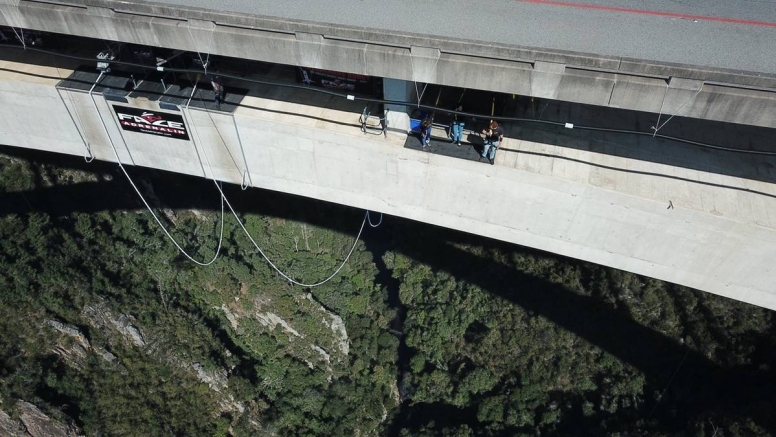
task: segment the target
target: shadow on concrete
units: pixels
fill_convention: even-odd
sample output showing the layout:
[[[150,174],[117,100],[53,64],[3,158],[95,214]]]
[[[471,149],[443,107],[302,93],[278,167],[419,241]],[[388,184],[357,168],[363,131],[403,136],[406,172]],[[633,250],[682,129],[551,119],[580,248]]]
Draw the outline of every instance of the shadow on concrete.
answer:
[[[586,130],[526,122],[507,122],[506,126],[507,136],[523,140],[673,166],[770,183],[776,182],[776,156],[755,155],[709,149],[650,136]],[[624,129],[652,134],[651,128],[657,124],[658,114],[548,100],[533,99],[520,96],[515,99],[514,117],[525,118],[611,129]],[[661,134],[703,143],[737,149],[776,152],[776,130],[759,127],[688,118],[677,116],[669,121],[659,130]],[[662,114],[660,124],[664,124],[671,114]]]
[[[696,180],[668,174],[653,172],[635,170],[596,163],[559,155],[553,154],[529,151],[510,149],[511,148],[500,147],[497,153],[515,153],[549,158],[560,159],[568,161],[587,165],[599,168],[634,174],[653,176],[682,181],[702,185],[739,191],[755,194],[772,198],[776,198],[776,195],[744,187],[721,184]]]
[[[520,96],[493,95],[494,118],[511,117],[576,125],[573,129],[528,121],[501,121],[507,137],[516,139],[626,158],[753,180],[776,183],[776,156],[756,155],[710,149],[662,138],[651,138],[652,127],[658,125],[658,114]],[[660,121],[660,134],[712,145],[744,150],[776,152],[776,130],[760,127],[688,118],[663,114]],[[467,159],[471,157],[445,146],[444,138],[435,145],[433,137],[430,153]],[[487,125],[487,117],[472,118],[465,118],[467,129],[476,133]],[[628,130],[651,134],[643,135],[580,129],[580,125],[608,129]],[[477,105],[469,101],[469,107],[479,108],[482,113],[483,104],[491,109],[490,95],[476,94],[486,100]],[[419,140],[409,137],[404,147],[419,149]],[[435,120],[440,124],[446,124],[445,113],[438,111]],[[454,103],[439,104],[450,109],[454,107]],[[479,144],[470,134],[469,142]],[[429,87],[432,97],[437,88]],[[424,102],[433,106],[433,99],[429,100]]]
[[[772,344],[773,334],[753,333],[760,343],[753,354],[751,364],[727,368],[662,334],[638,323],[623,309],[595,297],[580,295],[564,287],[522,271],[511,265],[500,265],[461,249],[462,245],[487,245],[490,249],[504,252],[540,252],[493,240],[485,242],[480,237],[398,218],[386,217],[384,226],[376,230],[367,227],[363,237],[368,246],[374,232],[391,233],[391,248],[435,269],[446,272],[458,279],[475,285],[533,314],[542,316],[642,372],[646,378],[645,403],[633,418],[623,416],[622,423],[613,425],[611,432],[631,426],[638,420],[653,419],[645,426],[654,431],[684,431],[686,425],[711,413],[750,418],[769,432],[776,433],[776,419],[772,414],[776,406],[776,379],[770,367],[759,368],[758,363],[776,363],[776,344]],[[9,148],[0,148],[0,152],[22,160],[53,163],[58,166],[90,172],[99,177],[95,182],[73,183],[55,180],[53,186],[41,186],[43,180],[52,180],[52,174],[36,174],[38,188],[22,192],[0,193],[0,215],[25,214],[31,211],[44,211],[55,217],[81,212],[140,210],[144,209],[115,164],[96,162],[87,165],[81,158]],[[257,189],[241,191],[238,186],[225,184],[225,192],[238,211],[303,221],[314,225],[354,235],[363,212],[350,208],[281,193]],[[129,168],[134,177],[152,181],[155,192],[167,208],[217,211],[219,207],[218,195],[210,180],[138,168]],[[412,430],[418,423],[419,415],[435,411],[427,405],[417,409],[405,402],[396,420],[395,426]],[[564,262],[590,269],[586,263],[569,259]],[[725,336],[724,327],[712,328],[716,336]],[[596,425],[585,422],[571,434],[580,435],[579,429]],[[658,404],[651,394],[665,391]],[[449,420],[463,420],[464,415]]]
[[[469,132],[459,146],[455,144],[448,138],[441,138],[437,136],[432,136],[429,146],[424,150],[422,147],[420,135],[414,133],[408,136],[404,147],[408,149],[423,151],[435,154],[467,160],[487,162],[487,160],[480,158],[484,147],[484,141],[481,136],[473,132]]]
[[[496,154],[513,153],[557,159],[561,159],[567,161],[620,172],[665,178],[701,185],[739,191],[763,196],[771,198],[776,198],[774,194],[739,186],[728,185],[697,180],[669,174],[636,170],[602,164],[555,154],[512,149],[505,147],[500,147]],[[440,155],[473,161],[488,163],[488,161],[481,156],[484,145],[480,136],[473,134],[469,134],[469,141],[462,142],[460,147],[445,140],[433,137],[429,146],[425,151]],[[414,150],[423,151],[419,137],[414,135],[407,138],[405,148]]]

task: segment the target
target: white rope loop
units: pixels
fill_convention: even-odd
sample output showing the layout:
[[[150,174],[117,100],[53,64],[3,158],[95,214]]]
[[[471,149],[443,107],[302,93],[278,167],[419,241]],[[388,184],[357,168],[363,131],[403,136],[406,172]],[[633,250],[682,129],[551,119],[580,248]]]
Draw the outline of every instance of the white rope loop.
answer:
[[[221,201],[221,222],[218,246],[212,259],[207,262],[200,262],[187,253],[169,232],[156,215],[128,173],[122,163],[116,147],[108,130],[104,120],[94,99],[93,95],[90,94],[90,98],[96,111],[113,150],[118,164],[120,168],[133,188],[156,222],[168,238],[183,255],[191,261],[200,266],[208,266],[214,263],[219,255],[222,246],[224,226],[224,204],[226,199],[222,196]],[[219,186],[219,192],[223,194]]]
[[[660,124],[660,118],[662,114],[662,106],[661,108],[661,112],[658,117],[657,126],[653,126],[651,127],[654,131],[652,136],[655,137],[660,129],[661,129],[673,118],[681,112],[684,107],[696,98],[700,93],[703,89],[704,83],[701,83],[699,90],[693,95],[684,102],[676,112],[669,117],[666,121]]]
[[[367,211],[367,217],[369,224],[372,228],[376,228],[380,226],[383,220],[383,213],[380,213],[380,219],[378,223],[376,225],[372,223],[370,213],[370,211]]]
[[[243,172],[243,174],[241,184],[241,190],[244,191],[248,188],[248,185],[245,183],[246,181],[247,170]]]
[[[225,213],[224,204],[226,204],[245,234],[266,262],[281,276],[293,284],[307,288],[317,287],[330,281],[343,269],[352,255],[359,241],[368,219],[371,227],[379,226],[382,221],[382,213],[380,221],[377,225],[372,224],[369,215],[369,211],[366,211],[357,235],[346,257],[332,274],[322,281],[308,284],[296,280],[278,268],[264,252],[249,232],[226,197],[221,185],[216,179],[207,152],[203,146],[202,150],[210,173],[210,177],[220,194],[221,198],[221,222],[218,246],[213,258],[208,262],[200,262],[187,253],[169,232],[159,219],[138,188],[126,170],[122,163],[118,152],[90,89],[89,97],[97,113],[120,168],[131,185],[156,222],[168,238],[180,252],[191,261],[200,266],[207,266],[213,264],[220,253],[223,240],[224,218]],[[195,136],[201,144],[201,138],[192,121],[190,123]],[[205,111],[214,125],[211,113],[205,107]],[[98,84],[103,74],[100,74],[92,89]],[[125,147],[129,147],[124,140]],[[186,109],[190,111],[187,103]],[[192,120],[189,112],[189,119]]]
[[[281,270],[264,252],[255,240],[251,235],[225,195],[222,189],[217,182],[205,147],[201,148],[211,177],[227,206],[232,213],[240,227],[259,253],[264,259],[279,275],[293,284],[306,288],[312,288],[323,285],[333,279],[342,269],[347,264],[359,241],[368,218],[369,212],[366,212],[357,235],[351,248],[347,255],[334,272],[325,279],[314,283],[304,283],[293,278]],[[198,131],[194,125],[193,120],[190,114],[190,110],[187,105],[186,109],[189,111],[189,118],[192,129],[196,138],[195,147],[198,143],[202,144]],[[209,110],[204,108],[211,122],[215,125]]]
[[[425,82],[425,83],[421,92],[418,91],[417,82],[415,78],[415,73],[413,57],[411,50],[410,51],[410,57],[413,80],[417,97],[418,95],[417,107],[419,108],[422,98],[425,92],[429,82]],[[439,57],[437,57],[432,68],[432,72],[436,73],[436,69],[440,56],[441,58],[441,52]]]
[[[206,59],[203,60],[201,53],[200,53],[198,45],[191,31],[190,25],[187,21],[187,29],[193,44],[200,60],[202,64],[205,75],[207,75],[207,69],[209,61],[210,51],[214,37],[215,26],[214,22],[213,28],[211,30],[210,38],[208,44],[206,56]]]

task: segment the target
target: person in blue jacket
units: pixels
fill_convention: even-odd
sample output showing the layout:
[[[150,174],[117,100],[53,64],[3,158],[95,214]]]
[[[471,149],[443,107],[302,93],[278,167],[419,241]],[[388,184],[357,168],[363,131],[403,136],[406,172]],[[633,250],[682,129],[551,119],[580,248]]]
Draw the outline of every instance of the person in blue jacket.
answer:
[[[421,125],[421,132],[422,148],[424,149],[429,146],[431,137],[432,128],[433,124],[434,114],[432,113],[424,119]]]

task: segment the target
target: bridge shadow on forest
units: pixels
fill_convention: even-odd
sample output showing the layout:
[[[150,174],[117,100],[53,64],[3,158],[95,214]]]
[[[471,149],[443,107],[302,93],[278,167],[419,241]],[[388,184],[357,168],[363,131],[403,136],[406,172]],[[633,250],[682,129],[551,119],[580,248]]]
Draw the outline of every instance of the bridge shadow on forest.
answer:
[[[699,353],[652,329],[637,323],[624,309],[615,309],[608,303],[596,298],[577,294],[566,288],[507,266],[499,265],[458,248],[450,243],[485,244],[507,253],[514,251],[518,246],[492,240],[486,243],[480,237],[398,218],[386,218],[386,226],[377,230],[367,229],[364,234],[367,247],[379,232],[391,232],[392,248],[437,270],[446,272],[501,297],[535,315],[540,315],[643,372],[647,385],[641,416],[627,418],[627,425],[650,416],[657,422],[650,430],[681,432],[692,420],[701,420],[711,413],[750,418],[770,433],[776,433],[776,421],[772,414],[776,409],[776,380],[772,369],[761,370],[752,365],[725,368]],[[96,162],[87,165],[81,158],[0,147],[0,152],[24,160],[43,162],[94,173],[98,181],[77,183],[62,181],[52,186],[44,186],[51,175],[36,173],[38,188],[23,192],[0,193],[0,216],[42,211],[56,217],[78,212],[91,213],[103,211],[140,210],[144,208],[115,164]],[[325,202],[264,190],[241,191],[238,186],[225,185],[224,189],[236,210],[300,221],[354,235],[363,212],[343,206],[344,214],[325,214],[336,206]],[[218,195],[211,181],[200,178],[130,167],[131,175],[152,181],[155,192],[167,208],[219,211],[220,206]],[[395,425],[412,429],[420,413],[428,420],[429,406],[410,406],[403,404]],[[761,332],[755,353],[768,363],[776,363],[776,345]],[[595,427],[594,419],[581,418],[572,435],[594,435],[583,430]],[[657,406],[650,396],[667,388],[662,400]],[[452,424],[464,419],[462,415],[446,418]]]

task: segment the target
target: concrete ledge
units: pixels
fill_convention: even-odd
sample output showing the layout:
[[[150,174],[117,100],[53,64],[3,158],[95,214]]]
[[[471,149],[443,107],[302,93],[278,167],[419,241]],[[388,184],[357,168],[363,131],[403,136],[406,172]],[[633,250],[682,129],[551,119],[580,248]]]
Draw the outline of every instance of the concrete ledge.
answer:
[[[437,77],[439,83],[462,88],[483,89],[512,94],[531,95],[532,67],[531,63],[483,58],[475,58],[459,55],[442,53],[439,61]]]
[[[530,77],[531,79],[531,86],[530,95],[536,97],[548,99],[557,99],[559,86],[563,79],[565,72],[565,64],[538,61],[532,66],[534,67]]]
[[[408,48],[414,45],[437,48],[443,52],[462,55],[484,57],[523,62],[541,61],[565,64],[569,66],[587,69],[616,70],[624,74],[668,76],[677,76],[707,81],[711,81],[776,89],[776,75],[754,74],[742,71],[702,68],[690,65],[651,62],[635,59],[530,47],[513,46],[477,41],[430,37],[425,35],[378,31],[360,28],[317,23],[299,20],[283,20],[267,17],[234,14],[199,8],[180,8],[144,2],[104,0],[57,0],[57,4],[66,4],[82,8],[93,6],[141,15],[179,19],[193,19],[215,22],[220,25],[226,25],[293,34],[299,32],[323,35],[328,38],[334,38],[380,45],[390,45]],[[50,8],[52,4],[19,0],[19,7],[32,4]],[[7,0],[13,5],[16,0]]]
[[[773,126],[776,115],[776,99],[757,91],[723,86],[705,84],[702,91],[697,95],[693,104],[686,112],[686,116],[691,117],[709,119],[725,119],[735,123],[763,126]]]
[[[557,95],[557,99],[565,101],[603,106],[607,106],[610,101],[616,79],[616,75],[609,73],[592,72],[588,70],[583,70],[566,68]],[[634,102],[629,100],[628,105],[631,106]]]
[[[67,5],[8,0],[0,5],[0,24],[53,32],[113,40],[290,65],[299,65],[388,78],[432,83],[627,109],[675,114],[681,109],[683,116],[776,128],[776,119],[770,115],[776,99],[776,76],[644,62],[636,60],[437,38],[420,35],[402,34],[261,17],[241,16],[200,9],[180,9],[146,3],[118,2],[107,0],[63,0]],[[694,98],[691,90],[662,84],[667,76],[674,85],[685,79],[699,83],[714,82]],[[758,87],[745,92],[731,91],[727,88],[749,86]]]
[[[653,112],[659,112],[662,106],[663,99],[668,85],[667,81],[662,79],[622,75],[617,74],[615,78],[614,86],[608,106],[616,108],[627,108],[640,111]]]

